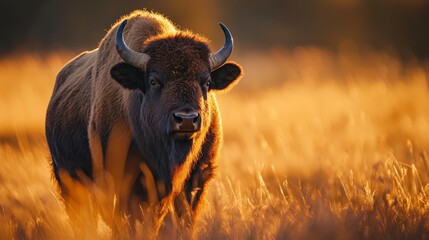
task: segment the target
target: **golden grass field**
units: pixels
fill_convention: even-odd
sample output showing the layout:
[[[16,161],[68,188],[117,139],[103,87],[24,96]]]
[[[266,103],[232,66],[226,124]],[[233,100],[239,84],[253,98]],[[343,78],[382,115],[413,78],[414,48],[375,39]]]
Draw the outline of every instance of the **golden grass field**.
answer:
[[[345,48],[336,53],[309,47],[289,50],[277,48],[265,52],[259,51],[235,54],[234,59],[244,67],[245,75],[240,84],[230,92],[218,96],[224,126],[225,138],[217,176],[210,186],[205,208],[197,220],[192,236],[196,239],[429,239],[429,233],[429,64],[415,60],[403,61],[390,52],[361,52],[352,48]],[[80,228],[68,217],[53,180],[49,162],[49,154],[44,137],[44,117],[56,74],[64,63],[77,53],[16,54],[0,58],[0,239],[118,239],[92,206],[84,209],[96,214],[90,214],[77,210],[79,221],[86,224]],[[120,239],[130,238],[131,225],[136,227],[135,238],[145,238],[144,226],[120,219]],[[176,233],[161,233],[170,237]]]

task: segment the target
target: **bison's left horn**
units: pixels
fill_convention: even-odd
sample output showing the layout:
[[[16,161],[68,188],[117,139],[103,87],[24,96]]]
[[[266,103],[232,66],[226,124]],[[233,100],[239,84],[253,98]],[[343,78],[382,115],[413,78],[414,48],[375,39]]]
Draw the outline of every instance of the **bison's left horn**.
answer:
[[[123,60],[127,63],[137,68],[144,70],[146,70],[146,65],[148,61],[150,58],[150,56],[144,53],[137,52],[128,47],[124,40],[123,34],[123,30],[128,20],[124,20],[120,25],[117,31],[116,38],[116,47],[117,51]]]
[[[211,71],[215,70],[223,65],[227,60],[231,54],[232,53],[233,45],[233,39],[231,33],[228,29],[223,23],[219,23],[219,24],[224,32],[225,36],[225,42],[223,46],[220,50],[215,53],[211,53],[209,57],[210,67],[211,67]]]

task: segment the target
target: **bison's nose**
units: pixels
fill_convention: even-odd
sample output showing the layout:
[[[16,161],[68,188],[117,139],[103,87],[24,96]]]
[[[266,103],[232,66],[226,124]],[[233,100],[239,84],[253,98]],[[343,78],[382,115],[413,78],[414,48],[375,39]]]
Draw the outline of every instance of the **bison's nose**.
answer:
[[[197,111],[193,110],[189,111],[183,110],[179,111],[175,111],[173,114],[173,127],[176,131],[191,132],[197,131],[200,129],[201,125],[201,119],[200,115]]]

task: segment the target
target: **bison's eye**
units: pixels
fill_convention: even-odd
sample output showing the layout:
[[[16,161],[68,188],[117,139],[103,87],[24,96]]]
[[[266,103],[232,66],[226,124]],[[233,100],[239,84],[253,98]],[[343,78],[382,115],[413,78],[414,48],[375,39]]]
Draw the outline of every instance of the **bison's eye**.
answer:
[[[208,89],[210,89],[210,87],[212,83],[211,79],[210,81],[209,79],[205,84]]]
[[[203,82],[203,87],[207,90],[209,90],[212,84],[211,78],[210,77],[206,77],[204,81]]]
[[[159,80],[154,77],[151,77],[150,80],[150,85],[153,87],[161,87],[162,85]]]

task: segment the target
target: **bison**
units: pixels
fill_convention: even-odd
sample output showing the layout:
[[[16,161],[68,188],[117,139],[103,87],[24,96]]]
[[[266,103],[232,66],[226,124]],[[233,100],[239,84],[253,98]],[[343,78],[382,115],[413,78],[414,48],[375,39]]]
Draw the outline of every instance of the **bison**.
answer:
[[[84,52],[65,65],[58,74],[46,115],[46,135],[55,176],[63,195],[73,195],[73,190],[64,187],[61,173],[65,172],[78,182],[84,175],[95,182],[107,172],[113,181],[114,189],[124,210],[133,212],[132,202],[161,202],[165,199],[171,199],[180,215],[180,203],[185,202],[192,215],[197,213],[208,182],[213,177],[222,140],[221,120],[215,96],[217,92],[229,90],[238,82],[242,75],[242,68],[236,63],[227,61],[233,49],[233,39],[230,32],[225,25],[220,24],[225,36],[225,43],[218,52],[212,53],[208,46],[208,40],[189,31],[180,30],[169,20],[160,14],[146,11],[135,11],[119,20],[108,32],[95,50]],[[149,189],[148,182],[156,188]]]

